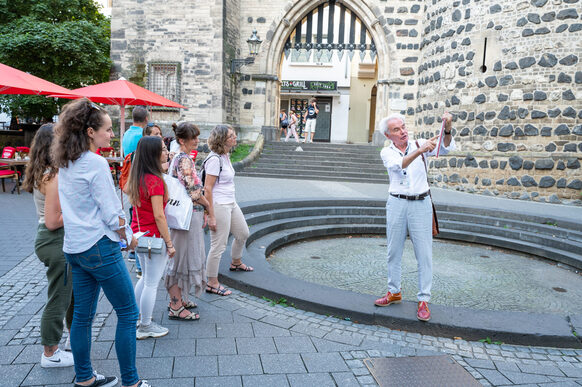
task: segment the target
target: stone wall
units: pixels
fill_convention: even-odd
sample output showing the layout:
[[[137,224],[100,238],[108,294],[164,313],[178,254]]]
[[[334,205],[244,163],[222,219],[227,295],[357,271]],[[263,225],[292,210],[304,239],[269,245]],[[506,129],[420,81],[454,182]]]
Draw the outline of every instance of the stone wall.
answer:
[[[419,90],[415,109],[408,108],[406,113],[413,118],[422,138],[432,136],[440,127],[440,117],[445,109],[454,112],[454,132],[459,150],[453,155],[430,163],[436,185],[492,195],[504,195],[514,198],[552,202],[571,201],[581,204],[582,176],[579,165],[582,154],[582,65],[579,57],[582,53],[582,34],[581,9],[579,0],[484,1],[474,0],[432,0],[428,2],[422,27],[421,60],[418,67]]]
[[[401,111],[406,115],[409,128],[419,137],[433,136],[440,127],[440,117],[445,109],[454,113],[454,133],[459,151],[431,163],[431,175],[436,185],[455,189],[543,201],[580,203],[582,188],[581,163],[582,153],[582,22],[582,0],[340,0],[344,5],[354,11],[373,35],[378,51],[378,85],[376,122],[393,111]],[[147,64],[152,61],[176,61],[182,64],[181,102],[190,109],[160,117],[168,121],[191,120],[201,125],[203,138],[214,125],[225,122],[235,124],[243,140],[254,140],[263,128],[276,125],[279,106],[279,79],[283,43],[296,23],[325,0],[168,0],[161,3],[150,0],[115,0],[112,19],[112,56],[116,72],[137,83],[147,84]],[[239,75],[230,73],[230,59],[248,57],[247,41],[254,28],[264,41],[254,64],[242,67]]]

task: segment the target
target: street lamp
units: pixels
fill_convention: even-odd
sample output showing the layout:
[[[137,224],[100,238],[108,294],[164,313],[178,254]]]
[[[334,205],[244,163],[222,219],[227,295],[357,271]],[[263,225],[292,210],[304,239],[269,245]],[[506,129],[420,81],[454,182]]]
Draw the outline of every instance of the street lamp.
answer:
[[[231,74],[238,73],[241,67],[245,65],[254,64],[254,57],[258,55],[259,49],[262,41],[257,35],[257,30],[253,29],[251,36],[247,41],[249,48],[249,52],[250,56],[246,58],[242,59],[235,59],[237,58],[231,60]]]

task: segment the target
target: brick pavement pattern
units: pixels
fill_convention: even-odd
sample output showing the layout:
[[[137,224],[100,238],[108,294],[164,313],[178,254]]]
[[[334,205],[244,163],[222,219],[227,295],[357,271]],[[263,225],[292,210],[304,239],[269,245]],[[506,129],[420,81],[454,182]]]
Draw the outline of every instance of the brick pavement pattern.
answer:
[[[169,328],[169,334],[162,338],[137,341],[137,365],[140,376],[149,380],[155,386],[371,386],[377,385],[362,361],[367,358],[415,356],[450,355],[484,386],[582,386],[582,350],[491,344],[424,335],[357,323],[338,316],[327,316],[280,305],[233,289],[233,295],[228,297],[204,294],[197,302],[201,320],[194,322],[167,320],[168,298],[164,288],[160,286],[154,314],[155,321]],[[40,318],[46,297],[46,282],[43,265],[32,252],[36,221],[31,195],[19,197],[5,194],[0,196],[3,210],[10,203],[13,220],[2,219],[2,226],[13,225],[20,230],[1,236],[5,247],[18,246],[22,255],[0,278],[0,386],[70,385],[74,378],[73,368],[57,369],[40,368]],[[114,344],[116,317],[106,299],[102,295],[93,326],[92,358],[95,369],[104,374],[119,375]],[[340,186],[337,190],[351,196],[357,185],[346,183],[331,183]],[[128,263],[128,270],[133,271],[133,264]],[[31,217],[25,221],[16,217]]]

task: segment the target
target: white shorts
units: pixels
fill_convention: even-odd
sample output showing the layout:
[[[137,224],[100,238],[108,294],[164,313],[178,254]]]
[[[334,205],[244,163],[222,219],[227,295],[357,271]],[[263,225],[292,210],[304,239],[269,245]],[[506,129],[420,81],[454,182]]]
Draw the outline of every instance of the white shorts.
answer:
[[[306,123],[304,132],[305,134],[310,133],[315,133],[316,123],[316,119],[306,119]]]

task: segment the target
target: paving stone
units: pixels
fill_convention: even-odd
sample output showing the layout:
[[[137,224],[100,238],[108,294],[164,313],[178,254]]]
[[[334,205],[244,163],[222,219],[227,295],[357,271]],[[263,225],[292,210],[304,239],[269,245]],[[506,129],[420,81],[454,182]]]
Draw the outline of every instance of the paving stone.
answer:
[[[551,379],[544,375],[534,374],[523,373],[519,372],[507,371],[502,371],[500,372],[512,382],[516,384],[536,383],[540,383],[551,382]]]
[[[339,353],[302,353],[301,356],[307,369],[309,373],[316,372],[341,372],[349,370],[345,362]]]
[[[291,336],[288,330],[271,325],[258,322],[253,322],[252,324],[255,337],[266,337],[287,336]]]
[[[236,347],[234,338],[202,338],[196,340],[196,355],[232,355],[236,354]]]
[[[3,346],[0,352],[0,364],[4,365],[11,364],[22,351],[24,348],[24,346],[19,345],[17,346]],[[40,357],[43,350],[39,348],[38,351],[39,355],[37,360],[40,361]]]
[[[191,356],[189,357],[176,357],[174,360],[173,377],[188,377],[211,376],[218,376],[218,361],[217,356]]]
[[[177,338],[183,339],[196,338],[213,338],[217,337],[217,333],[216,324],[210,323],[198,324],[196,321],[191,323],[184,323],[177,327],[178,331]]]
[[[196,352],[197,343],[195,339],[170,339],[166,340],[156,340],[156,343],[153,355],[155,357],[182,356],[190,356]]]
[[[346,387],[359,387],[360,385],[354,375],[350,372],[339,372],[337,373],[332,373],[332,376],[337,386]]]
[[[510,382],[501,372],[494,370],[484,369],[480,369],[479,371],[491,384],[496,385],[510,384]]]
[[[359,348],[356,346],[344,344],[317,338],[311,338],[312,341],[316,348],[318,352],[332,352],[347,351],[351,351]]]
[[[364,338],[364,336],[360,334],[350,334],[331,332],[324,336],[325,339],[345,344],[352,345],[356,346],[361,344]]]
[[[138,370],[140,378],[148,379],[155,378],[171,378],[174,365],[174,358],[170,357],[155,357],[151,358],[136,358],[136,366]]]
[[[0,375],[2,375],[2,384],[8,386],[19,386],[24,380],[27,376],[30,371],[34,366],[31,364],[17,364],[13,365],[0,365]]]
[[[568,366],[564,365],[566,366],[559,366],[560,370],[567,376],[573,378],[582,378],[582,368],[577,368],[573,366],[569,365]]]
[[[253,329],[251,323],[244,323],[222,324],[218,323],[216,326],[216,336],[220,338],[221,337],[254,337]]]
[[[278,353],[303,353],[316,352],[316,349],[309,337],[275,337],[274,339],[275,343]]]
[[[336,385],[333,379],[329,374],[325,373],[311,373],[309,374],[293,374],[287,375],[289,382],[290,386],[293,387],[318,386],[319,387],[335,387]]]
[[[260,354],[264,372],[268,374],[273,374],[304,373],[307,371],[299,354]]]
[[[265,317],[261,319],[261,322],[272,325],[274,325],[281,328],[286,329],[290,328],[298,322],[298,320],[294,319],[283,319],[273,316],[265,316]]]
[[[277,350],[275,346],[274,339],[270,337],[262,337],[258,338],[236,338],[236,345],[238,354],[264,354],[277,353]]]
[[[218,356],[218,363],[219,375],[253,375],[262,374],[263,372],[259,355],[255,354],[256,355],[222,355]]]
[[[286,375],[242,375],[242,382],[244,387],[282,387],[289,386]]]
[[[242,381],[240,376],[224,376],[222,377],[199,377],[195,378],[195,386],[198,387],[242,387]]]
[[[152,378],[148,379],[152,386],[159,387],[194,387],[194,380],[193,376],[192,378],[182,378],[160,379],[154,379]]]
[[[533,365],[522,364],[518,364],[519,369],[526,373],[538,374],[552,376],[564,376],[564,372],[561,372],[559,368],[555,366],[545,365],[541,365],[537,364]]]

